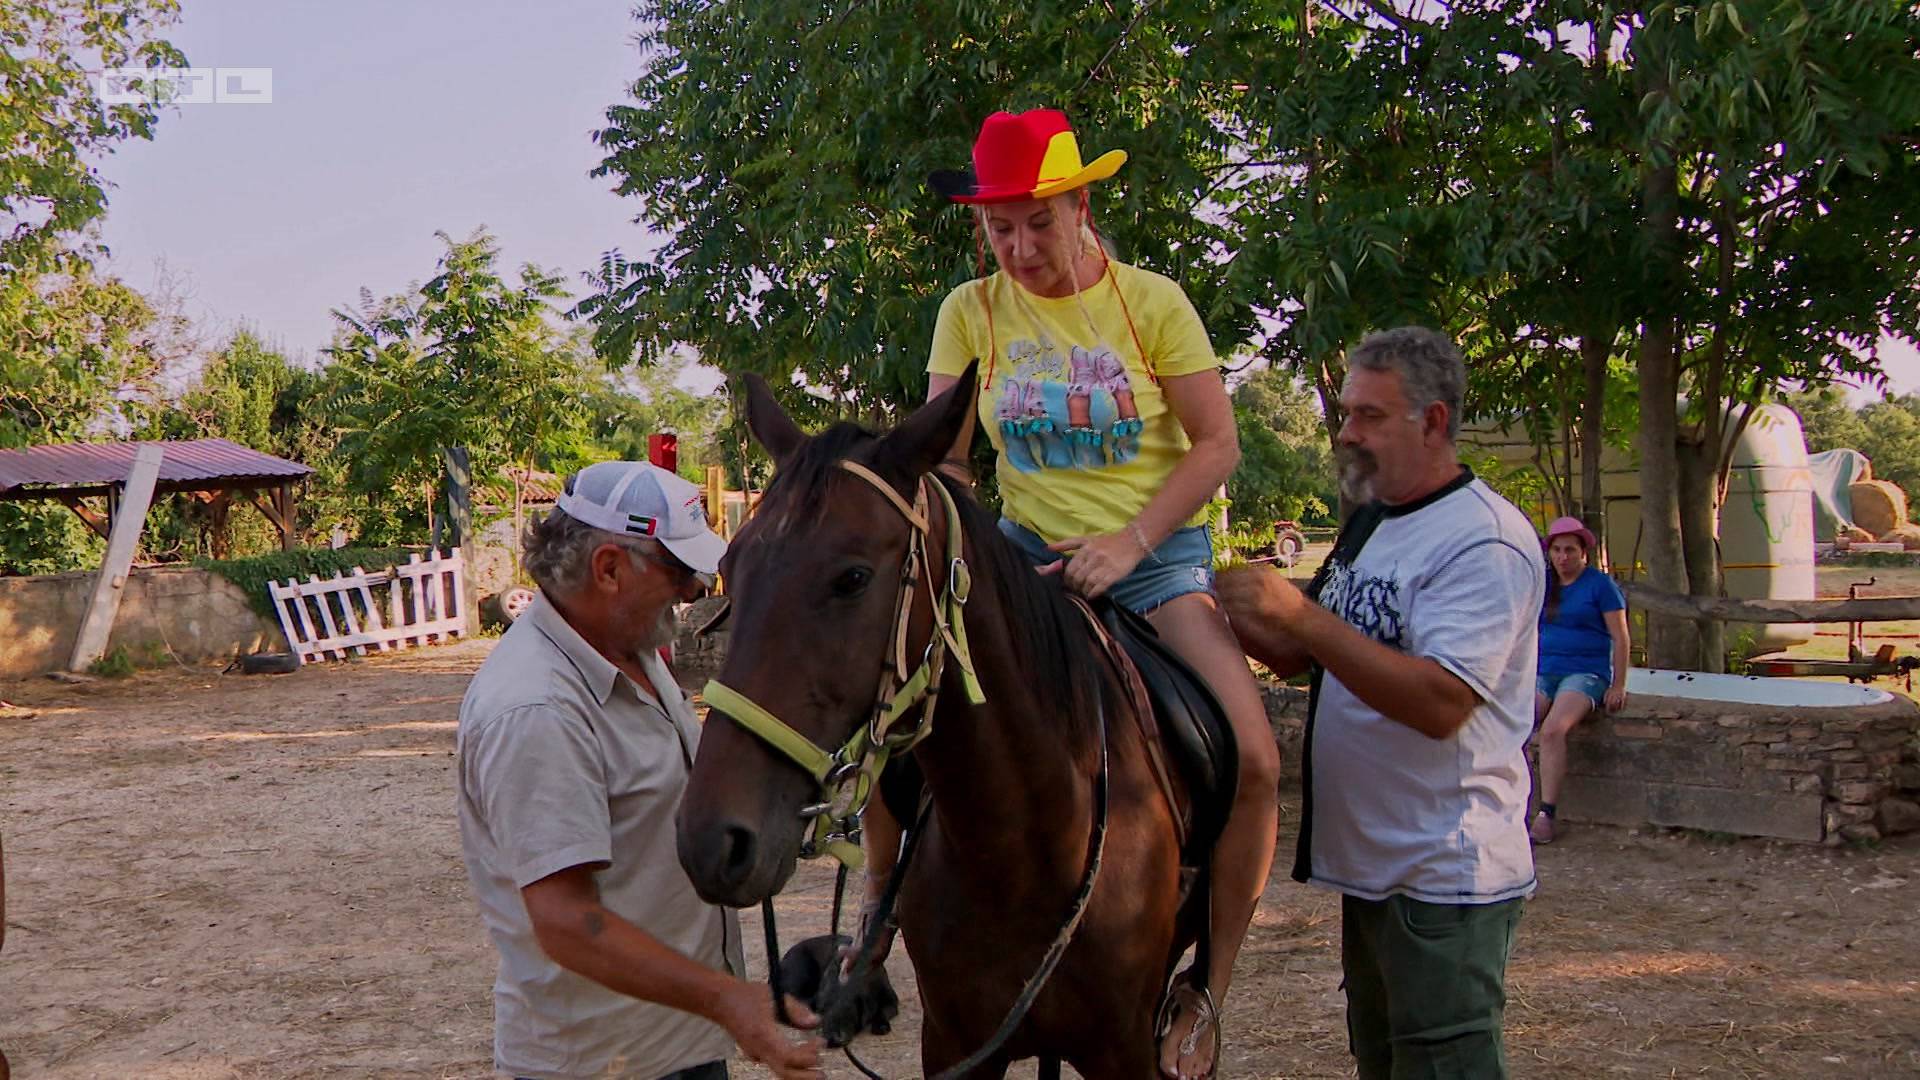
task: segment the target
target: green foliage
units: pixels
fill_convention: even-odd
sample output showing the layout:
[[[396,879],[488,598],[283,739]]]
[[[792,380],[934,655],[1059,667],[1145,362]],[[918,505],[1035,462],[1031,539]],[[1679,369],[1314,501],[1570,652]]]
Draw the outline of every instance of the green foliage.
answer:
[[[649,367],[603,376],[592,384],[586,401],[587,433],[598,453],[621,460],[647,460],[647,436],[656,433],[677,434],[680,473],[695,483],[705,483],[705,466],[730,460],[724,447],[728,439],[728,400],[723,393],[696,394],[679,385],[689,366],[684,354],[674,353]]]
[[[97,677],[120,678],[133,674],[136,669],[134,659],[125,645],[118,645],[90,664],[87,669],[88,673]]]
[[[186,57],[156,35],[179,16],[176,0],[14,0],[0,6],[0,220],[7,223],[0,235],[0,280],[29,269],[46,269],[63,254],[66,240],[106,213],[106,184],[97,164],[126,139],[150,139],[160,108],[149,99],[133,104],[108,104],[97,91],[96,77],[102,69],[186,67]]]
[[[161,667],[172,658],[171,651],[163,641],[148,641],[131,649],[125,644],[117,645],[89,665],[86,672],[97,677],[120,678],[129,676],[140,670]]]
[[[1250,376],[1234,389],[1232,398],[1242,460],[1227,485],[1234,502],[1235,520],[1243,525],[1271,527],[1271,521],[1284,519],[1323,525],[1335,524],[1334,508],[1338,505],[1337,475],[1325,426],[1313,395],[1284,371],[1268,367]]]
[[[407,548],[391,547],[377,548],[351,547],[339,549],[298,549],[292,552],[277,552],[226,560],[198,559],[195,565],[224,577],[241,589],[256,612],[270,620],[278,619],[267,585],[316,577],[325,580],[358,568],[371,571],[385,569],[405,562],[410,553]]]
[[[0,273],[0,449],[57,441],[71,441],[120,433],[142,420],[156,395],[163,362],[152,347],[156,314],[144,296],[115,279],[98,277],[90,262],[69,254],[48,272]]]
[[[1537,525],[1543,527],[1555,508],[1547,478],[1531,464],[1508,466],[1492,453],[1481,454],[1463,446],[1460,456],[1463,463],[1499,494],[1535,519]]]
[[[1218,217],[1195,212],[1235,151],[1221,104],[1243,96],[1209,66],[1257,41],[1269,50],[1279,5],[1186,3],[1161,11],[1122,13],[1096,5],[991,3],[822,5],[804,0],[769,0],[748,6],[704,0],[648,0],[637,7],[642,60],[631,102],[614,105],[598,138],[607,155],[600,171],[637,200],[642,220],[668,239],[644,262],[609,253],[579,313],[595,320],[595,347],[612,361],[649,363],[679,342],[726,371],[760,371],[782,390],[798,375],[839,413],[880,421],[924,397],[927,348],[939,303],[948,289],[976,273],[970,217],[925,189],[928,171],[964,165],[980,121],[996,109],[1062,106],[1072,114],[1086,154],[1122,147],[1133,157],[1118,179],[1096,192],[1096,219],[1126,258],[1182,281],[1206,318],[1216,346],[1226,352],[1252,332],[1251,311],[1229,300],[1221,287]],[[788,406],[820,409],[811,396],[795,392]]]
[[[95,533],[64,507],[53,502],[0,502],[0,575],[23,575],[65,573],[98,567],[104,555],[105,544]]]
[[[252,331],[240,330],[206,358],[190,386],[154,417],[136,437],[154,439],[222,438],[248,448],[315,467],[321,475],[309,487],[318,496],[298,503],[302,531],[313,529],[316,514],[337,497],[330,481],[337,479],[338,465],[330,456],[333,439],[323,408],[324,375],[294,365],[281,353],[266,346]],[[212,554],[221,539],[229,552],[244,554],[278,549],[279,529],[243,499],[234,500],[224,522],[208,504],[182,495],[162,503],[165,513],[151,523],[143,544],[149,556],[165,552],[189,558]]]
[[[518,283],[509,283],[496,271],[497,243],[483,231],[461,242],[439,233],[447,249],[436,276],[412,292],[377,300],[363,290],[358,312],[335,311],[340,328],[332,347],[322,408],[338,439],[333,449],[346,499],[331,509],[364,542],[388,544],[424,538],[428,511],[443,472],[442,447],[465,446],[471,453],[475,484],[504,482],[504,468],[527,462],[566,469],[587,457],[581,399],[592,387],[581,356],[555,327],[553,302],[565,296],[559,278],[530,265],[521,269]]]

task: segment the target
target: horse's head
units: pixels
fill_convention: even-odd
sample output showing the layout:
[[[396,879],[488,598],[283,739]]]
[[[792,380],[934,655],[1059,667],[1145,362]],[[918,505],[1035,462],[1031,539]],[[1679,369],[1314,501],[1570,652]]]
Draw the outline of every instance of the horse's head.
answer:
[[[776,476],[754,516],[733,542],[721,568],[732,603],[730,648],[717,682],[830,754],[874,715],[886,660],[894,651],[902,575],[914,529],[905,516],[873,483],[841,467],[842,460],[862,465],[911,506],[920,481],[951,449],[975,404],[971,371],[953,390],[926,404],[884,438],[842,423],[813,438],[802,433],[757,377],[744,379],[750,431],[776,461]],[[816,779],[717,707],[709,716],[678,817],[677,844],[681,862],[699,894],[710,902],[745,907],[779,891],[793,872],[809,821],[801,813],[821,795]],[[908,631],[910,655],[917,663],[934,632],[923,581]]]

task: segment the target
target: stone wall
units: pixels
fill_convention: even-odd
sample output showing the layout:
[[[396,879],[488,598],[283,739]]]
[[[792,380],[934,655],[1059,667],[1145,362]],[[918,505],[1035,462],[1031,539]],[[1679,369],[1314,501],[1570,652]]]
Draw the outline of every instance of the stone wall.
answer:
[[[1583,722],[1568,737],[1568,780],[1560,802],[1560,813],[1567,818],[1631,825],[1644,823],[1816,842],[1864,841],[1920,827],[1920,806],[1913,800],[1920,778],[1914,747],[1920,709],[1903,696],[1873,707],[1790,708],[1642,696],[1635,696],[1620,713]]]
[[[1569,737],[1569,777],[1558,808],[1563,818],[1631,826],[1648,824],[1834,844],[1920,829],[1920,708],[1904,697],[1866,708],[1782,708],[1637,695],[1620,713],[1583,722]],[[1269,721],[1282,755],[1282,785],[1298,790],[1307,695],[1304,689],[1268,683],[1262,687]],[[698,639],[690,634],[717,610],[716,601],[703,601],[685,612],[674,664],[683,684],[695,689],[719,669],[728,644],[725,629]]]
[[[123,646],[136,656],[169,654],[189,663],[263,649],[279,651],[287,647],[278,625],[254,612],[240,588],[214,573],[190,567],[135,568],[130,574],[107,649]],[[0,578],[0,676],[13,679],[66,668],[96,575],[85,573]]]

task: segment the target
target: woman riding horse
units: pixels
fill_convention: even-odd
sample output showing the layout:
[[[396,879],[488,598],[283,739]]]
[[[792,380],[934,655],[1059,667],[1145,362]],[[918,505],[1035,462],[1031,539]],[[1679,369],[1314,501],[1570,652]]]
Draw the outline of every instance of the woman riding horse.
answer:
[[[1086,185],[1113,176],[1127,155],[1113,150],[1083,166],[1074,133],[1061,111],[990,115],[979,130],[971,170],[934,174],[929,182],[951,201],[970,206],[1000,269],[950,293],[939,312],[929,367],[929,399],[952,388],[973,357],[986,357],[977,412],[997,453],[1003,532],[1048,573],[1062,573],[1069,587],[1091,598],[1104,594],[1149,619],[1163,640],[1211,685],[1238,737],[1240,770],[1236,798],[1213,858],[1210,982],[1215,1002],[1223,1002],[1238,951],[1269,872],[1275,844],[1279,759],[1262,700],[1243,653],[1212,595],[1212,546],[1204,508],[1238,463],[1237,433],[1229,399],[1203,324],[1177,283],[1109,257],[1094,234]],[[1160,1069],[1167,1077],[1200,1078],[1214,1071],[1207,1002],[1197,994],[1176,989],[1177,1010],[1160,1052]],[[867,904],[878,902],[898,843],[899,827],[878,803],[867,819]],[[966,480],[973,425],[966,424],[943,467]]]

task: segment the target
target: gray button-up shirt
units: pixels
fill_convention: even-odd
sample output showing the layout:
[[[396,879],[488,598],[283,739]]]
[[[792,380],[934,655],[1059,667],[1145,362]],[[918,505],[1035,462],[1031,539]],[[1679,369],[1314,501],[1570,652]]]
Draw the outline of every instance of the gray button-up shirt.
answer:
[[[552,963],[537,942],[519,890],[569,866],[593,866],[604,905],[680,953],[711,967],[743,973],[737,914],[700,901],[676,858],[674,819],[700,737],[699,721],[664,665],[650,653],[642,663],[663,700],[650,695],[584,640],[542,596],[515,623],[476,674],[462,704],[458,728],[459,818],[463,854],[482,917],[501,958],[494,990],[496,1067],[513,1075],[548,1080],[606,1076],[656,1078],[683,1068],[728,1057],[733,1043],[722,1029],[697,1016],[622,995]]]

